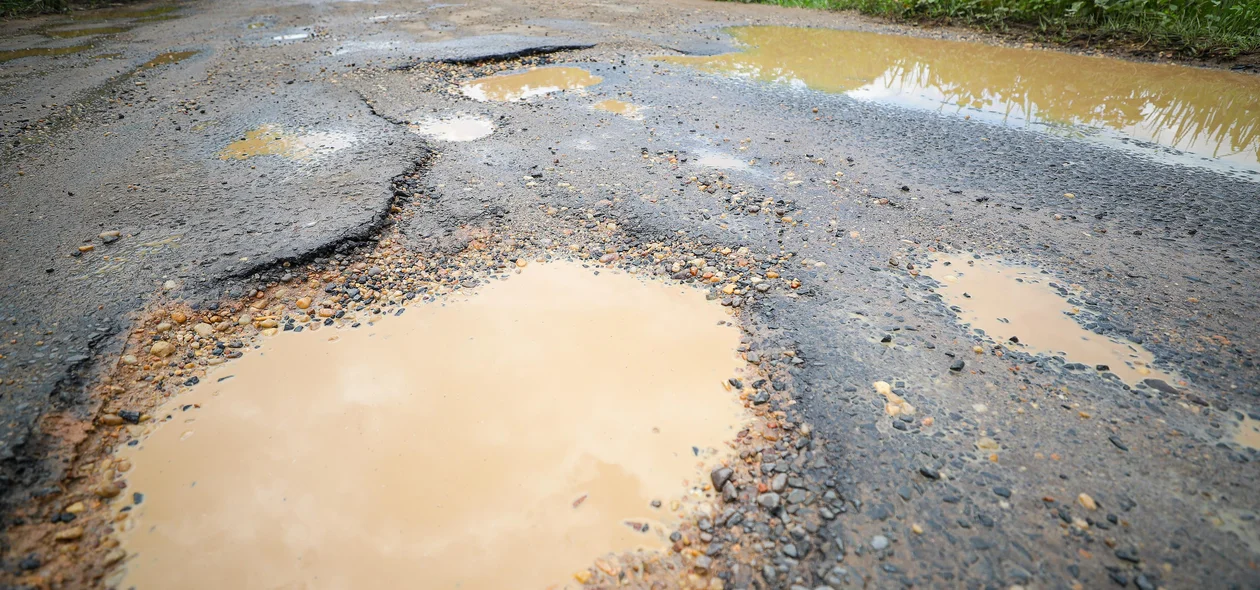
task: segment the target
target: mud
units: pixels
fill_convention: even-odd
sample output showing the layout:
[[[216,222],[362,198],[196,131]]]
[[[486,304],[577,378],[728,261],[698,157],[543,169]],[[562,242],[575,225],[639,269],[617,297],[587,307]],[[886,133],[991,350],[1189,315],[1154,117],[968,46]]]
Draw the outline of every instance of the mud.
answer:
[[[1244,169],[1260,170],[1260,78],[1246,74],[1165,64],[1146,64],[1112,59],[925,38],[830,29],[765,26],[731,28],[726,31],[747,49],[737,53],[698,57],[686,56],[661,58],[666,61],[718,73],[848,95],[862,99],[987,120],[1013,126],[1035,126],[1059,134],[1080,133],[1073,128],[1100,128],[1120,136],[1170,147]]]
[[[713,463],[747,418],[739,400],[722,382],[737,374],[739,332],[726,322],[728,314],[696,289],[645,281],[616,271],[597,273],[573,263],[529,264],[518,274],[467,296],[410,306],[406,314],[347,329],[281,333],[255,353],[206,374],[202,383],[154,412],[165,417],[137,447],[124,447],[119,459],[130,464],[126,489],[143,495],[120,537],[129,556],[121,586],[144,588],[319,587],[404,586],[421,578],[432,588],[538,588],[564,583],[601,555],[662,548],[689,508],[686,491],[708,479],[698,468]]]
[[[515,101],[560,91],[581,89],[601,83],[602,78],[591,74],[584,69],[569,67],[542,67],[529,70],[521,73],[497,75],[473,81],[463,86],[463,94],[478,101]]]
[[[1101,372],[1113,373],[1131,385],[1153,378],[1172,383],[1176,380],[1153,365],[1154,355],[1137,344],[1123,342],[1090,332],[1071,317],[1083,313],[1065,298],[1080,294],[1080,290],[1056,285],[1050,276],[1032,268],[1012,266],[993,258],[976,258],[963,254],[938,254],[926,273],[942,284],[937,291],[944,299],[973,330],[980,330],[996,344],[1036,355],[1062,355],[1070,362],[1081,363]]]

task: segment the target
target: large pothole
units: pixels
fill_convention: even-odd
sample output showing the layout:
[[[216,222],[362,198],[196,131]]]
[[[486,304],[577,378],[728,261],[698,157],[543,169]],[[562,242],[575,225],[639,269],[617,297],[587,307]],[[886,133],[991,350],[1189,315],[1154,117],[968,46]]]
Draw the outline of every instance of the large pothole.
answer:
[[[529,588],[562,584],[603,554],[665,547],[667,531],[693,510],[710,465],[749,418],[740,400],[723,385],[744,363],[735,353],[740,336],[725,310],[695,288],[644,280],[618,271],[594,272],[575,263],[529,264],[517,275],[456,299],[454,295],[406,308],[407,313],[350,328],[282,332],[245,357],[211,371],[186,394],[174,397],[153,413],[158,419],[137,446],[123,447],[119,459],[132,465],[126,477],[129,498],[135,505],[119,536],[128,555],[121,587],[150,588],[400,587]]]

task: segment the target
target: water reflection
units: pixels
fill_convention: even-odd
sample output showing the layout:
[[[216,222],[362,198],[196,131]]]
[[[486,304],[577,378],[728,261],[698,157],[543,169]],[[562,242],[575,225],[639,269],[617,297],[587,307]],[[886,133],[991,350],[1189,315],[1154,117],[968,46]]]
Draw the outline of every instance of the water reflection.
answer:
[[[851,31],[764,26],[730,28],[727,32],[747,48],[739,53],[700,57],[670,57],[665,60],[705,70],[910,106],[971,115],[1014,125],[1081,125],[1108,129],[1126,136],[1229,162],[1239,167],[1260,170],[1260,78],[1238,73],[1163,64],[1148,64],[1051,52]]]

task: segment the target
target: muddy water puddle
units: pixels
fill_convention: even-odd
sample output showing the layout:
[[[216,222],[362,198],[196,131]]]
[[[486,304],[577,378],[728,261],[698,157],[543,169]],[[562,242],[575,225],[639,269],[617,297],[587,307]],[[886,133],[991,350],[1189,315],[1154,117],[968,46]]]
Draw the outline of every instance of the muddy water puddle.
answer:
[[[615,99],[607,99],[593,104],[594,109],[612,113],[630,119],[642,119],[642,107],[631,103]]]
[[[142,65],[141,68],[151,68],[171,64],[178,63],[193,56],[197,55],[198,51],[179,51],[177,52],[168,52],[162,53]]]
[[[63,29],[46,29],[41,32],[45,35],[54,38],[72,38],[97,35],[111,35],[126,32],[134,28],[130,26],[108,26],[106,27],[94,27]]]
[[[679,518],[670,502],[684,498],[748,418],[738,399],[720,383],[737,374],[739,334],[725,311],[696,290],[607,271],[596,274],[574,263],[532,264],[507,281],[493,281],[473,295],[410,306],[404,314],[353,328],[281,333],[244,357],[220,367],[152,414],[162,418],[138,444],[119,453],[131,462],[126,491],[144,495],[119,537],[128,556],[119,587],[152,588],[539,588],[572,584],[572,575],[603,555],[667,546],[668,527]]]
[[[471,141],[487,137],[494,132],[494,126],[490,120],[475,116],[459,115],[452,117],[443,118],[437,117],[430,117],[418,119],[410,124],[411,129],[420,134],[439,141]]]
[[[1144,63],[962,42],[842,30],[767,26],[733,27],[726,31],[746,49],[738,53],[697,57],[668,57],[662,59],[712,72],[780,83],[920,109],[970,116],[1013,126],[1035,126],[1056,133],[1073,135],[1093,129],[1106,130],[1097,139],[1154,154],[1153,150],[1127,145],[1129,139],[1183,150],[1192,155],[1184,161],[1209,162],[1260,172],[1260,77],[1219,70]]]
[[[1071,317],[1078,312],[1051,283],[1052,279],[1033,268],[1010,266],[993,259],[975,259],[965,254],[936,254],[926,274],[941,283],[938,292],[963,322],[1004,346],[1036,354],[1061,355],[1070,363],[1081,363],[1095,370],[1113,373],[1126,383],[1136,384],[1147,379],[1158,379],[1175,384],[1174,378],[1153,367],[1154,355],[1138,345],[1119,341],[1089,331]]]
[[[72,54],[92,48],[93,44],[82,44],[65,47],[43,48],[32,48],[0,51],[0,63],[2,63],[26,57],[57,56]]]
[[[244,136],[228,145],[220,151],[219,156],[222,160],[236,159],[241,160],[261,156],[278,156],[290,159],[307,159],[318,154],[334,151],[348,146],[351,142],[350,136],[341,133],[329,132],[299,133],[286,130],[280,126],[267,124],[246,132]]]
[[[463,94],[478,101],[515,101],[560,91],[581,89],[601,83],[602,78],[580,68],[568,67],[539,67],[520,73],[496,75],[471,81],[463,86]]]
[[[1260,420],[1253,419],[1249,416],[1244,416],[1242,419],[1234,436],[1235,443],[1248,448],[1260,450]]]

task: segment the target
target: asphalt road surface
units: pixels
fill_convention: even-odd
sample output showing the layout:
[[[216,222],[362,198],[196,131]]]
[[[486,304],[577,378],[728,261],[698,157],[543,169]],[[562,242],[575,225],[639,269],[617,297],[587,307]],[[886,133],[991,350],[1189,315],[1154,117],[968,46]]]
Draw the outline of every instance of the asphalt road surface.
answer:
[[[699,0],[578,3],[567,0],[258,3],[225,0],[181,3],[153,18],[115,17],[129,29],[114,34],[52,39],[42,33],[62,17],[0,23],[0,49],[92,47],[0,62],[0,322],[0,484],[7,512],[58,492],[67,465],[41,419],[49,414],[92,416],[91,380],[116,363],[131,321],[154,300],[182,300],[201,306],[241,296],[298,264],[371,243],[390,225],[415,249],[459,248],[461,227],[490,223],[531,228],[549,223],[538,204],[576,210],[616,203],[604,214],[641,239],[676,235],[792,258],[803,287],[761,299],[743,315],[765,347],[797,351],[784,385],[794,401],[785,411],[815,432],[807,461],[791,461],[809,527],[749,519],[746,529],[759,537],[757,568],[732,569],[730,551],[710,551],[728,587],[1260,588],[1259,454],[1233,436],[1248,414],[1260,420],[1260,368],[1256,367],[1260,253],[1260,183],[1251,175],[1167,162],[1086,140],[699,71],[650,57],[730,51],[725,25],[765,24],[847,28],[950,37],[957,33],[894,29],[845,15]],[[943,246],[1039,268],[1060,283],[1081,286],[1074,298],[1090,331],[1144,345],[1181,384],[1129,383],[1062,358],[992,353],[992,345],[963,326],[919,269]],[[603,78],[596,86],[512,102],[476,102],[458,90],[468,79],[530,65],[571,65]],[[225,158],[225,147],[264,125],[306,137],[303,157]],[[494,134],[471,142],[440,142],[416,133],[407,123],[459,112],[494,121]],[[887,414],[879,380],[936,422],[931,428]],[[590,108],[607,97],[643,106],[640,119]],[[22,555],[5,553],[3,569],[16,577]],[[774,217],[748,210],[768,197]],[[400,185],[427,198],[397,201]],[[780,449],[784,465],[804,450]]]

